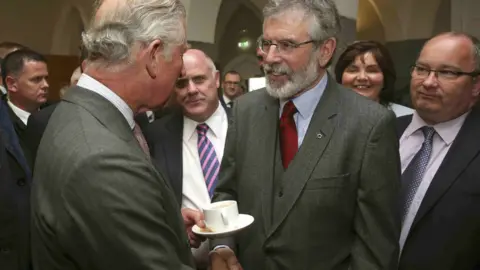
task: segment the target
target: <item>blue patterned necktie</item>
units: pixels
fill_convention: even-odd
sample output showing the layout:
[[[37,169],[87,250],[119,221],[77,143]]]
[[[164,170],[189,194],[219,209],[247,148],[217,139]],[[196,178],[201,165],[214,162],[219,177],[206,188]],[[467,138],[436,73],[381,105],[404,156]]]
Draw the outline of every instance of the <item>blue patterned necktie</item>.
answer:
[[[197,143],[200,162],[204,176],[204,177],[210,198],[212,198],[214,190],[215,189],[220,167],[220,165],[213,145],[211,141],[207,137],[207,132],[209,128],[207,124],[199,124],[196,129],[198,136],[198,143]]]
[[[435,133],[435,129],[432,127],[425,126],[421,128],[424,136],[424,141],[420,150],[416,154],[405,170],[402,175],[402,187],[401,191],[402,213],[402,224],[406,217],[411,204],[419,187],[421,183],[430,159],[433,143],[433,137]]]

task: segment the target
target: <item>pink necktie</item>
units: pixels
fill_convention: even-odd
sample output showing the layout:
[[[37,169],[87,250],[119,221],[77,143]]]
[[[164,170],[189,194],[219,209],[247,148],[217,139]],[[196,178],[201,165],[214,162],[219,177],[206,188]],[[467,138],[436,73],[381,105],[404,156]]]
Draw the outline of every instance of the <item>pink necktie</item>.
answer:
[[[144,136],[138,124],[136,122],[133,130],[134,134],[135,137],[143,151],[147,156],[149,159],[150,157],[150,153],[148,145]]]

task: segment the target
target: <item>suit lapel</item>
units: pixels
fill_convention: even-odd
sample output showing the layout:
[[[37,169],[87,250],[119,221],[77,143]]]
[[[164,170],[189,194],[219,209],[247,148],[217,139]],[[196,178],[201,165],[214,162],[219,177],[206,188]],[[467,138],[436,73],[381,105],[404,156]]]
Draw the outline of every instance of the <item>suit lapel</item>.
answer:
[[[182,149],[183,127],[183,118],[182,114],[178,112],[174,112],[166,125],[167,127],[167,132],[165,141],[159,142],[162,146],[164,158],[161,159],[164,163],[162,168],[166,169],[173,189],[175,193],[176,197],[180,204],[182,199],[183,181],[183,166]]]
[[[23,169],[27,177],[30,178],[30,170],[27,164],[26,159],[24,155],[17,135],[14,129],[14,126],[9,115],[9,109],[7,109],[8,105],[7,106],[6,103],[0,104],[0,128],[1,138],[3,139],[6,149],[15,159],[20,165]]]
[[[338,95],[338,91],[332,78],[329,78],[326,89],[315,110],[303,142],[297,154],[285,172],[282,180],[284,184],[283,190],[284,196],[275,207],[276,211],[273,217],[273,223],[268,236],[272,235],[286,217],[299,197],[305,185],[317,164],[328,144],[334,132],[336,124],[338,111],[337,108],[341,107]]]
[[[17,132],[18,136],[21,137],[26,128],[26,126],[22,121],[14,112],[10,107],[10,106],[7,105],[8,111],[16,132]]]
[[[262,136],[258,136],[252,143],[251,147],[257,151],[262,158],[264,164],[268,164],[259,179],[262,179],[262,211],[264,220],[263,224],[266,232],[270,226],[272,213],[271,214],[272,204],[272,196],[274,179],[275,161],[275,154],[278,142],[279,103],[277,99],[270,97],[265,91],[264,95],[265,99],[265,105],[258,110],[258,114],[254,118],[260,120],[254,122],[255,124],[250,128],[257,134],[263,134]]]
[[[467,168],[470,163],[480,152],[480,106],[476,106],[467,117],[464,123],[452,145],[435,175],[422,202],[413,222],[412,229],[436,203],[442,196],[452,185],[459,177],[463,171]]]

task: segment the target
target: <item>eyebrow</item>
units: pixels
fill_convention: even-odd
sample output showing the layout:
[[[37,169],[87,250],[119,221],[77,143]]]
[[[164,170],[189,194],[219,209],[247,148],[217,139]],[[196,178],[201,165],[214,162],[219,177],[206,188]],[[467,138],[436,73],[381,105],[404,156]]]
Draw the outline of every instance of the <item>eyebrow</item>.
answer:
[[[449,69],[462,70],[461,68],[457,66],[449,65],[441,64],[443,65],[441,65],[436,69],[441,69],[439,70],[445,69]],[[431,67],[430,65],[422,62],[418,62],[415,64],[423,66]]]

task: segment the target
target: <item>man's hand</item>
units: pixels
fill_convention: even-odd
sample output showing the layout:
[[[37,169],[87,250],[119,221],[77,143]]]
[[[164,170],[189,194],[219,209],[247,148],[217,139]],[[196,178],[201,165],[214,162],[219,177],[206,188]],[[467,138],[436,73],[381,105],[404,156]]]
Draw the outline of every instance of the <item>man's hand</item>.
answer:
[[[187,208],[182,208],[181,211],[184,222],[189,240],[190,246],[194,248],[198,248],[203,241],[205,241],[205,238],[196,235],[192,232],[192,228],[195,224],[196,225],[201,228],[205,228],[204,217],[203,213],[199,211]]]
[[[210,252],[211,268],[211,270],[243,270],[234,253],[230,248],[226,247],[222,247]]]

